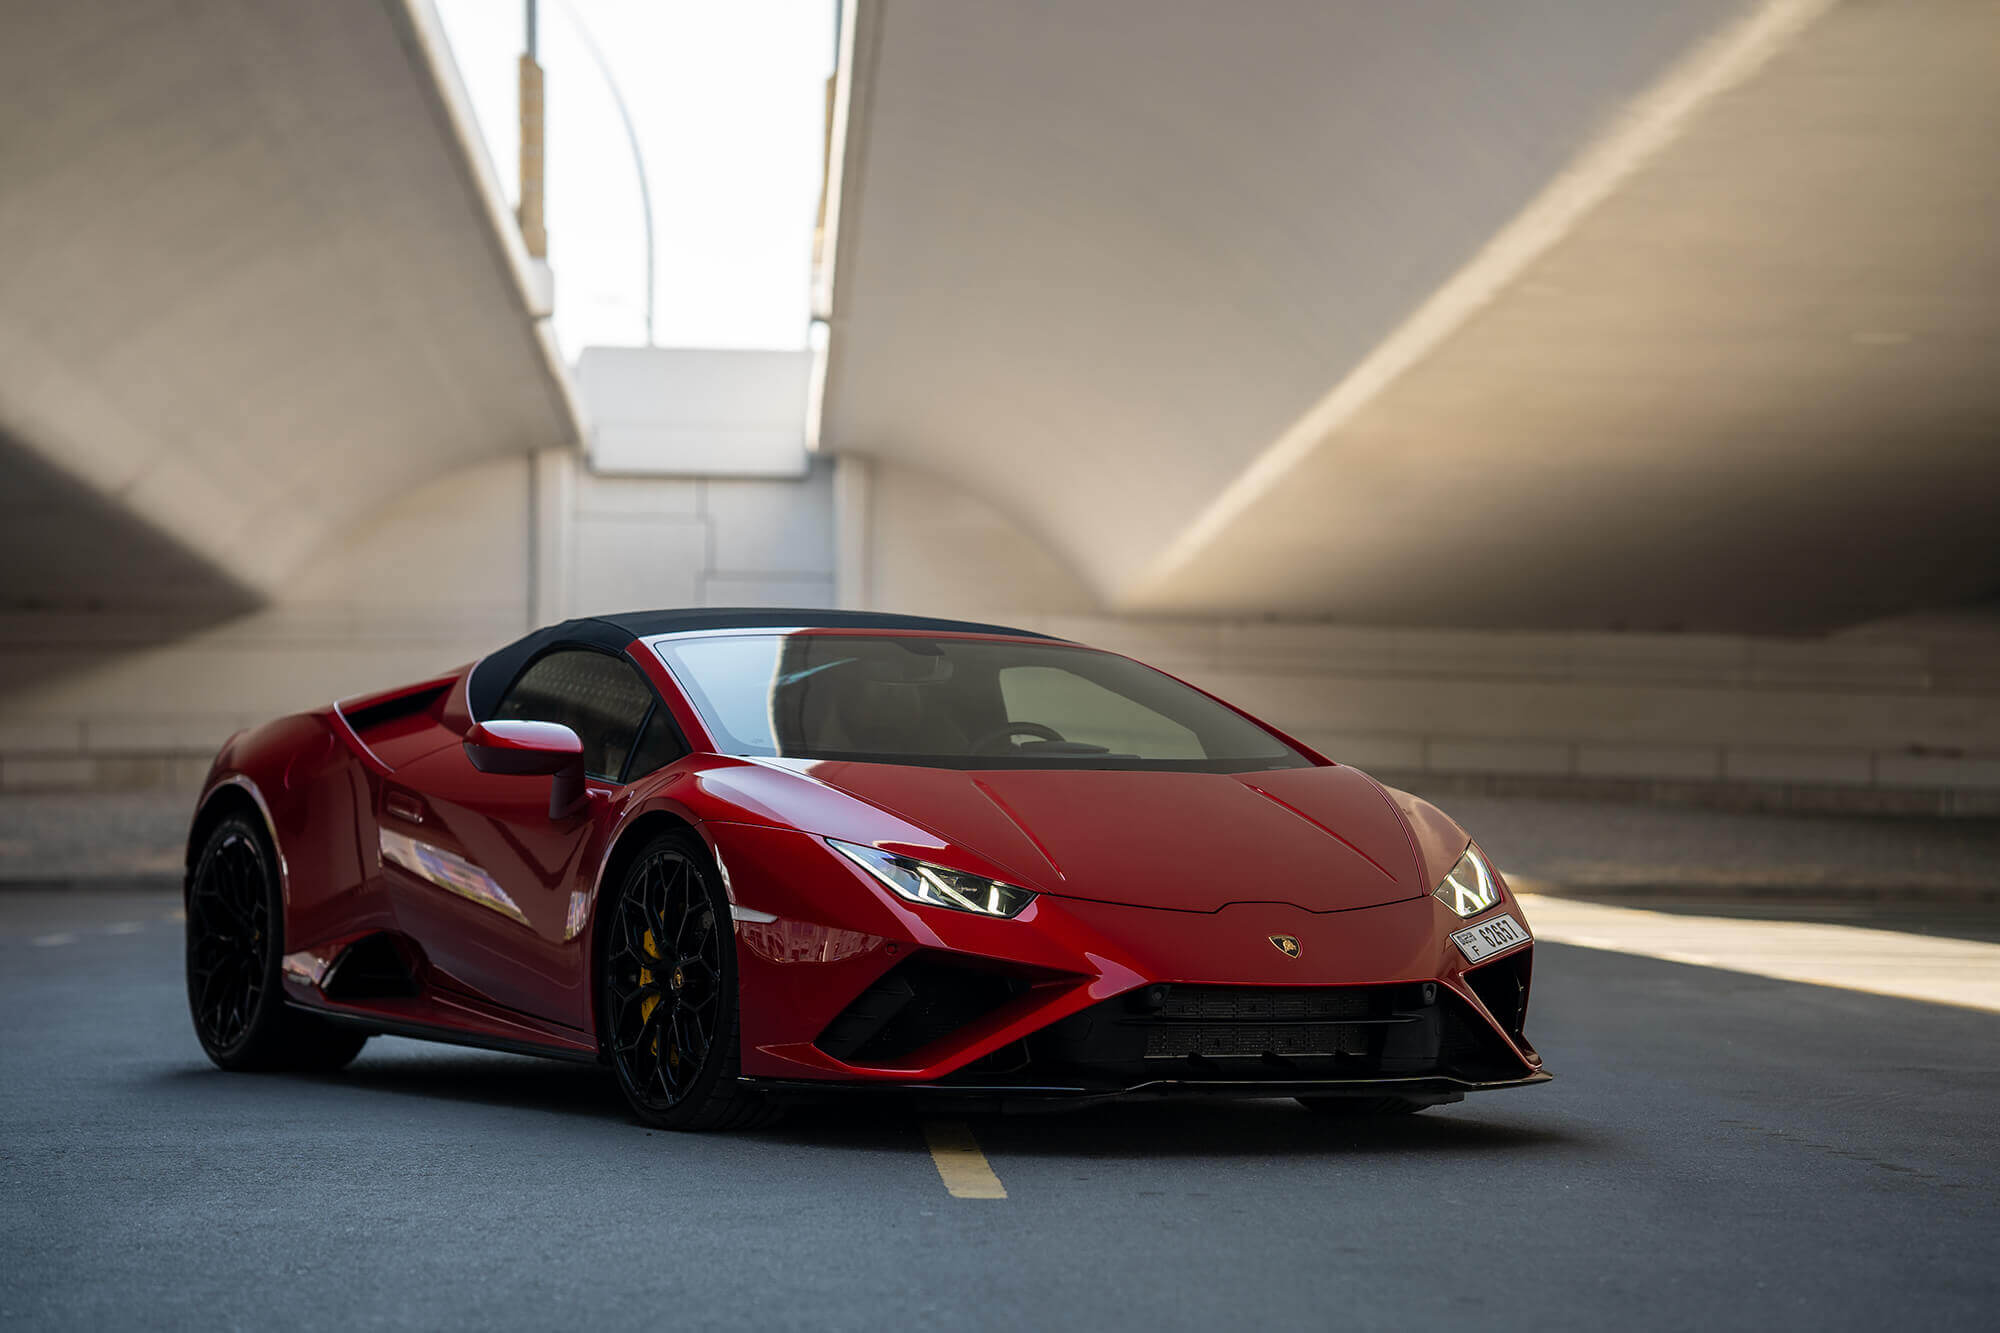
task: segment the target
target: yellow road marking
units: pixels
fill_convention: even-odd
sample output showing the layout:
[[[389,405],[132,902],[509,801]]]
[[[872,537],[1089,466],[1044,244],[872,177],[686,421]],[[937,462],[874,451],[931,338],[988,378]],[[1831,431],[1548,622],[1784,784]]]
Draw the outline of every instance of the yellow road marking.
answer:
[[[953,1197],[991,1199],[1007,1197],[1006,1191],[978,1145],[969,1126],[961,1121],[923,1121],[922,1128],[939,1175],[949,1194]]]
[[[1869,928],[1796,921],[1706,917],[1628,908],[1532,893],[1528,881],[1513,879],[1533,933],[1538,939],[1655,957],[1664,960],[1914,1000],[2000,1012],[2000,945]]]

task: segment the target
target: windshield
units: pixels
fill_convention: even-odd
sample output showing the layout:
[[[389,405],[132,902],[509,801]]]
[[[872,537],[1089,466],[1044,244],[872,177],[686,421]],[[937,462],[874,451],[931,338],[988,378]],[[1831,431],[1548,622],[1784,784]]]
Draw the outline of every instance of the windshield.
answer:
[[[1070,645],[895,635],[807,633],[720,635],[658,641],[655,647],[699,712],[722,752],[742,756],[829,759],[950,768],[1103,768],[1222,772],[1309,766],[1310,761],[1264,729],[1189,687],[1126,658]]]

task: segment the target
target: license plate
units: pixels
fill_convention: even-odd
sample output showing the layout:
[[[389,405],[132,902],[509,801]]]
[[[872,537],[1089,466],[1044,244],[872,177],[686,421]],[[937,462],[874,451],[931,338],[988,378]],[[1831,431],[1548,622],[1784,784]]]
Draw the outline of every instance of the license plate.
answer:
[[[1508,913],[1452,933],[1449,937],[1469,962],[1477,963],[1529,942],[1531,938],[1525,928]]]

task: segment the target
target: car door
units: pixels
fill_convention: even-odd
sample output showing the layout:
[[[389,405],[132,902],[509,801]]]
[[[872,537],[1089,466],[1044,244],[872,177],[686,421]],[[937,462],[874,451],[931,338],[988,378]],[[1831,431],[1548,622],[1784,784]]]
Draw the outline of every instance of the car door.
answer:
[[[587,798],[573,813],[551,817],[548,777],[483,773],[473,766],[462,745],[450,745],[401,768],[383,785],[380,811],[384,872],[395,885],[397,918],[447,984],[513,1011],[578,1028],[589,1026],[588,965],[582,937],[594,867],[583,864],[602,841],[592,835],[612,819],[613,799],[635,761],[651,769],[678,753],[678,737],[650,684],[624,655],[578,645],[559,645],[532,660],[502,694],[491,720],[547,721],[569,726],[583,742]]]

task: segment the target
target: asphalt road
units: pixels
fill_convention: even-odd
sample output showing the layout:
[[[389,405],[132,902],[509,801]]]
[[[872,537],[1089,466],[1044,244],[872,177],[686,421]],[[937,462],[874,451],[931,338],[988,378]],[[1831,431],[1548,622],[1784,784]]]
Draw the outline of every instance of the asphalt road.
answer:
[[[610,1081],[590,1069],[378,1039],[343,1076],[224,1075],[203,1059],[187,1025],[170,899],[72,895],[0,917],[0,1327],[43,1327],[994,1327],[1645,1327],[1992,1328],[2000,1295],[2000,1017],[1548,944],[1539,947],[1533,1033],[1558,1081],[1370,1128],[1320,1120],[1286,1102],[1108,1107],[1061,1117],[969,1119],[1007,1198],[951,1198],[912,1116],[894,1107],[799,1113],[773,1132],[704,1138],[651,1133],[627,1121]]]

